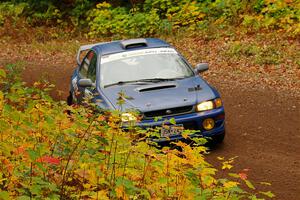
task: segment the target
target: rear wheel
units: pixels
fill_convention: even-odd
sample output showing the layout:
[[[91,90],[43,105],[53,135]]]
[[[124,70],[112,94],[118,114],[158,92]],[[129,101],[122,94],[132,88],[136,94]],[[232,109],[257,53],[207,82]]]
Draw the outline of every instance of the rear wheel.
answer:
[[[73,95],[71,92],[69,92],[69,96],[67,98],[67,104],[69,105],[73,105],[74,104]]]

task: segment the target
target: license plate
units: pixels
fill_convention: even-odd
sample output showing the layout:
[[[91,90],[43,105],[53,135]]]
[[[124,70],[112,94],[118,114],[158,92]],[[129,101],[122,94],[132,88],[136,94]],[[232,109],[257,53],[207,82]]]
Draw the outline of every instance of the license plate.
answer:
[[[179,125],[166,125],[162,126],[161,131],[161,136],[164,137],[169,137],[173,135],[178,135],[182,133],[184,129],[183,125],[181,124],[177,124]]]

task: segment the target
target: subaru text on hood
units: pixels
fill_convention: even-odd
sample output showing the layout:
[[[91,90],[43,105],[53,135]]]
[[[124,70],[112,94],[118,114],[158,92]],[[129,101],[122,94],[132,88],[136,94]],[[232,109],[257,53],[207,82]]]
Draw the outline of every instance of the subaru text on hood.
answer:
[[[166,120],[175,119],[177,125],[171,125],[166,129],[162,128],[160,142],[178,140],[183,139],[181,132],[177,127],[181,127],[185,129],[196,130],[191,137],[210,137],[216,142],[222,142],[225,135],[225,117],[223,105],[218,91],[201,78],[198,74],[208,69],[208,64],[204,63],[199,64],[193,69],[186,59],[169,44],[159,39],[151,38],[145,39],[135,39],[94,44],[81,46],[77,55],[77,61],[78,65],[71,78],[70,93],[68,100],[68,104],[79,103],[86,97],[92,97],[91,100],[98,106],[103,109],[122,109],[122,121],[126,122],[131,121],[137,118],[127,110],[137,110],[143,118],[136,124],[142,128],[153,127],[160,127],[165,124]],[[126,95],[125,102],[121,107],[118,103],[118,99],[120,92]],[[82,61],[80,60],[80,56],[83,52],[87,52]]]

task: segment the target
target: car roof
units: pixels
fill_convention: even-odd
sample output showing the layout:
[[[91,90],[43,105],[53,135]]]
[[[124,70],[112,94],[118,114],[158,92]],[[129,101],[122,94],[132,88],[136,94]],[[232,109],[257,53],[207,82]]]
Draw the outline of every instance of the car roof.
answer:
[[[96,45],[91,48],[98,54],[104,55],[118,53],[135,50],[142,49],[156,48],[167,47],[171,47],[171,45],[164,41],[160,39],[156,38],[137,38],[139,39],[135,39],[125,40],[115,41],[99,44]]]

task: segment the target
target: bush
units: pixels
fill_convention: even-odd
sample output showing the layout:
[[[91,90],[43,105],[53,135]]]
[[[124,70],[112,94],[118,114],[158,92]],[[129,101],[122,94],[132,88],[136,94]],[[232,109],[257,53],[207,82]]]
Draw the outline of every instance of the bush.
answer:
[[[124,7],[113,8],[110,4],[106,3],[97,4],[97,8],[91,11],[88,19],[90,27],[89,35],[93,37],[101,35],[108,36],[113,36],[121,37],[128,36],[135,37],[150,36],[156,34],[160,23],[160,19],[155,10],[152,10],[148,13],[144,13],[136,12],[132,9],[131,11]]]
[[[105,3],[98,4],[97,8],[90,12],[88,20],[91,29],[90,36],[102,35],[106,36],[117,35],[136,37],[137,36],[149,36],[161,33],[167,33],[182,28],[190,30],[196,30],[200,28],[206,28],[208,24],[214,24],[223,27],[232,24],[259,29],[263,28],[284,30],[295,35],[299,34],[300,28],[300,10],[298,1],[287,2],[283,0],[273,1],[259,0],[250,2],[243,0],[196,1],[186,0],[182,1],[160,0],[145,0],[144,3],[130,10],[126,7],[112,7],[109,3]],[[164,27],[168,27],[166,30]],[[145,21],[145,23],[140,22]]]
[[[261,28],[276,29],[281,29],[286,31],[291,32],[296,35],[300,33],[300,6],[299,1],[269,0],[257,0],[254,6],[256,13],[245,13],[243,16],[243,25],[253,27],[257,29]]]
[[[28,6],[28,4],[24,3],[22,3],[15,5],[11,3],[7,2],[3,3],[0,3],[0,25],[3,25],[5,21],[5,20],[9,20],[15,23],[20,17],[24,12],[24,11]]]
[[[170,33],[179,29],[186,29],[194,31],[207,28],[209,24],[216,25],[222,28],[231,25],[238,26],[242,25],[250,30],[266,29],[277,30],[282,30],[297,36],[300,32],[300,12],[299,1],[275,0],[256,0],[252,1],[242,0],[209,0],[205,1],[183,0],[151,0],[111,1],[99,3],[91,0],[70,0],[56,1],[44,0],[40,1],[34,0],[12,0],[0,4],[0,24],[4,24],[5,18],[11,18],[18,19],[22,17],[26,18],[28,23],[34,26],[46,25],[50,26],[55,25],[59,25],[67,27],[74,27],[78,30],[88,32],[91,37],[101,36],[132,37],[144,37],[164,33]]]
[[[257,199],[254,195],[243,190],[238,186],[243,182],[251,188],[255,188],[244,174],[230,174],[235,180],[229,180],[225,178],[219,179],[215,178],[216,169],[206,162],[204,154],[207,148],[197,145],[190,145],[180,142],[176,143],[182,150],[166,148],[160,149],[150,145],[147,141],[141,140],[141,136],[146,136],[150,134],[156,134],[154,129],[147,131],[134,128],[125,131],[120,128],[120,118],[118,112],[108,112],[104,115],[97,112],[96,107],[67,106],[65,102],[55,102],[45,93],[52,86],[44,83],[35,83],[33,88],[25,87],[18,79],[8,80],[7,71],[0,69],[1,82],[0,101],[0,163],[0,199],[89,199],[171,199],[175,198],[190,199],[233,199],[248,198]],[[233,160],[223,161],[223,169],[231,169]],[[265,195],[272,196],[271,192],[266,192]]]
[[[8,5],[10,10],[14,12],[18,12],[22,7],[22,13],[19,14],[19,17],[24,17],[30,25],[35,26],[47,25],[49,26],[54,25],[75,26],[80,29],[84,25],[86,25],[87,12],[95,6],[95,2],[91,0],[52,0],[54,1],[46,0],[12,0],[0,4],[0,11],[3,6],[5,9],[6,16],[14,16],[14,14],[6,12]]]

